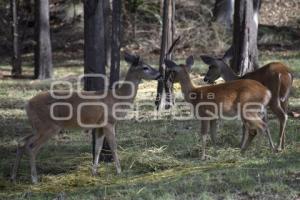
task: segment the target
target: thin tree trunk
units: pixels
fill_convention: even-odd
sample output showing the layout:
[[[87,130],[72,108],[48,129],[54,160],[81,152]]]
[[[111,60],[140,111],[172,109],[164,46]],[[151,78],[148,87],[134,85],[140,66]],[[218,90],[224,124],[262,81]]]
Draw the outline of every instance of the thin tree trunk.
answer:
[[[110,83],[110,84],[111,89],[113,85],[116,81],[119,81],[120,67],[120,58],[121,38],[121,10],[122,4],[121,0],[113,0],[112,22],[112,27],[111,54]]]
[[[136,10],[133,14],[132,12],[132,23],[131,21],[132,27],[132,33],[133,41],[136,41],[136,26],[137,28],[136,23],[136,19],[137,15]]]
[[[84,3],[84,72],[86,75],[91,74],[99,74],[106,75],[105,64],[105,55],[106,57],[105,46],[104,18],[103,13],[103,0],[85,0]],[[102,90],[106,87],[105,82],[102,78],[95,78],[87,76],[84,81],[84,86],[85,90],[92,91]],[[92,142],[93,160],[95,156],[95,130],[93,130],[93,140]],[[103,148],[107,147],[107,143],[104,147]],[[99,131],[103,131],[101,128]]]
[[[160,0],[160,16],[163,16],[164,10],[164,4],[165,0]]]
[[[112,25],[112,20],[111,13],[112,15],[111,8],[111,4],[110,0],[104,0],[104,16],[105,34],[105,48],[106,56],[105,58],[106,66],[110,66],[111,62],[111,38],[112,28],[111,23]]]
[[[16,0],[11,0],[11,4],[12,22],[12,42],[13,46],[12,65],[12,76],[16,77],[20,76],[22,72],[21,63],[20,43],[19,35],[18,22],[18,1]]]
[[[105,64],[105,51],[103,47],[105,46],[104,22],[103,13],[103,0],[89,0],[85,1],[84,8],[84,68],[84,74],[99,74],[106,75]],[[105,85],[103,78],[85,78],[85,90],[95,91],[104,89]]]
[[[41,79],[45,79],[52,78],[53,71],[52,58],[52,53],[50,35],[49,12],[49,1],[47,0],[36,0],[35,3],[35,19],[36,23],[35,28],[36,46],[35,51],[35,78]]]
[[[165,77],[166,77],[164,62],[164,58],[171,59],[171,54],[167,55],[167,52],[170,47],[171,46],[174,39],[175,31],[175,0],[165,0],[164,2],[163,13],[163,24],[162,31],[161,48],[159,66],[160,73]],[[173,84],[166,84],[166,80],[162,80],[158,82],[157,92],[156,103],[158,109],[162,109],[163,108],[168,109],[173,103],[173,92],[172,90]]]
[[[76,10],[76,2],[77,4],[76,0],[72,0],[73,8],[73,16],[72,23],[76,22],[77,13]]]
[[[224,24],[227,29],[231,29],[233,20],[234,6],[234,0],[216,0],[215,5],[213,11],[214,20],[222,24]]]
[[[259,67],[258,58],[257,40],[258,24],[258,15],[260,4],[260,0],[242,0],[238,1],[235,1],[234,27],[233,38],[233,59],[232,66],[236,73],[243,75],[256,69]]]

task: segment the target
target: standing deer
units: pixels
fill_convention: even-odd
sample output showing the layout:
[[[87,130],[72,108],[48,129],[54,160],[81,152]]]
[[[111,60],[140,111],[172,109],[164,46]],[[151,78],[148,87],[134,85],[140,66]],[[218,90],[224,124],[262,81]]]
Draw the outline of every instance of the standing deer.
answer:
[[[240,79],[250,79],[258,81],[271,91],[272,96],[270,101],[269,106],[278,119],[280,124],[279,139],[277,150],[280,151],[284,149],[285,137],[285,129],[288,117],[287,113],[288,101],[289,96],[292,85],[293,79],[292,75],[287,66],[279,62],[273,62],[266,65],[258,69],[253,72],[248,73],[241,77],[237,76],[229,66],[225,63],[223,59],[219,59],[207,56],[201,56],[202,60],[209,65],[209,69],[205,76],[204,81],[212,83],[221,76],[225,81],[230,81]],[[251,134],[250,141],[254,138],[255,134]]]
[[[188,71],[194,65],[194,60],[192,56],[186,59],[186,64],[177,65],[177,64],[170,60],[165,60],[165,63],[168,69],[175,72],[175,79],[179,81],[183,95],[186,101],[193,105],[194,110],[194,114],[196,114],[201,122],[202,148],[202,159],[205,159],[207,155],[205,154],[207,134],[211,123],[216,121],[220,117],[225,117],[240,116],[243,123],[246,128],[245,133],[246,137],[244,139],[241,150],[244,152],[248,146],[247,139],[248,139],[250,130],[257,130],[267,134],[271,149],[274,150],[272,139],[267,125],[261,118],[261,112],[269,102],[271,96],[270,91],[257,81],[251,80],[238,80],[222,84],[198,87],[194,86],[190,79]],[[245,112],[246,106],[252,104],[251,110]]]
[[[30,99],[26,107],[27,116],[35,132],[35,133],[24,138],[18,147],[16,159],[13,169],[11,179],[15,180],[21,158],[25,151],[30,156],[31,178],[33,183],[37,183],[36,156],[42,146],[53,136],[61,130],[65,128],[83,128],[82,124],[89,127],[89,129],[103,127],[103,133],[97,130],[96,137],[96,141],[95,150],[96,154],[93,161],[92,174],[96,176],[99,159],[98,160],[102,147],[104,137],[106,137],[110,147],[115,162],[115,166],[118,174],[122,172],[117,153],[117,146],[115,136],[115,124],[120,117],[124,117],[127,113],[114,113],[116,107],[121,108],[133,102],[137,93],[138,86],[142,79],[151,80],[158,79],[160,75],[159,71],[144,63],[138,56],[125,54],[125,60],[131,64],[124,82],[119,89],[103,91],[85,91],[81,92],[59,91],[52,91],[55,96],[65,96],[70,95],[70,97],[65,99],[58,98],[54,98],[51,92],[42,92]],[[58,120],[53,118],[53,116],[60,118],[65,118],[65,120]],[[60,106],[52,107],[56,104],[60,104]],[[67,104],[70,106],[61,106]]]

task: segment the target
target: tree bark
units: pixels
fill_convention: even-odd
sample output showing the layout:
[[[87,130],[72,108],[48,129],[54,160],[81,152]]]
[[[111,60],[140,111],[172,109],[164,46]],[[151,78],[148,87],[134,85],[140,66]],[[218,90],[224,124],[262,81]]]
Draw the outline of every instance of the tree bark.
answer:
[[[104,26],[103,9],[103,0],[86,0],[84,4],[84,74],[99,74],[106,75],[105,64],[105,48],[104,50],[105,42]],[[93,78],[89,77],[85,79],[85,90],[95,91],[105,89],[105,83],[102,78]]]
[[[231,27],[233,22],[234,4],[235,0],[216,0],[215,5],[213,11],[214,20],[218,22],[219,23],[224,24],[227,29],[231,29]]]
[[[164,59],[171,59],[172,55],[168,54],[168,50],[171,46],[173,42],[175,34],[175,0],[164,0],[163,13],[163,24],[162,31],[161,48],[159,66],[160,73],[165,77],[164,80],[162,80],[158,81],[156,104],[158,109],[167,109],[171,106],[173,105],[173,100],[174,102],[173,95],[173,84],[166,79],[166,72],[164,63]]]
[[[103,10],[103,0],[85,0],[84,3],[84,74],[99,74],[106,75],[105,64],[106,64],[105,59],[106,54],[105,49],[105,30]],[[86,77],[84,80],[84,86],[85,90],[90,91],[95,91],[104,89],[106,87],[105,82],[102,78]],[[104,151],[109,150],[108,146],[106,142],[104,142],[102,152],[100,158],[101,160],[110,161],[111,159],[111,155],[107,157],[102,155]],[[95,156],[95,130],[92,131],[93,137],[92,146],[93,160]],[[103,131],[101,128],[99,131]]]
[[[132,27],[132,35],[133,41],[136,41],[136,28],[137,30],[136,21],[137,13],[135,12],[131,14],[132,22],[131,21]]]
[[[112,22],[112,18],[111,16],[112,12],[111,8],[111,4],[110,0],[104,0],[104,17],[105,41],[105,50],[106,54],[105,58],[106,66],[110,66],[111,62],[111,41],[112,25],[111,27]]]
[[[120,68],[120,58],[121,38],[121,12],[122,4],[121,0],[113,0],[112,22],[112,26],[111,53],[111,59],[110,78],[110,88],[112,88],[114,83],[119,80]]]
[[[258,26],[258,16],[260,4],[260,0],[242,0],[238,1],[235,1],[234,27],[233,36],[233,57],[232,66],[235,72],[239,74],[239,75],[243,75],[256,69],[259,67],[258,58],[257,38]]]
[[[12,23],[12,43],[13,47],[12,64],[12,71],[11,73],[13,77],[17,77],[21,75],[22,73],[21,62],[20,43],[19,31],[18,22],[18,1],[16,0],[11,0],[11,5]]]
[[[35,55],[35,78],[41,79],[45,79],[52,78],[53,71],[52,58],[52,53],[50,35],[49,12],[49,1],[47,0],[36,0],[35,3],[35,38],[36,42]]]

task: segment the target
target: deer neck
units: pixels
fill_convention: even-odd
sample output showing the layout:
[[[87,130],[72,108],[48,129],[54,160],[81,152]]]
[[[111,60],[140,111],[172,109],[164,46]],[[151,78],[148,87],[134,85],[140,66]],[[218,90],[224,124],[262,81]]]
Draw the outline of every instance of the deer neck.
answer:
[[[221,72],[221,76],[225,81],[229,81],[239,79],[240,77],[236,75],[233,71],[228,65],[224,64],[223,66],[222,64],[220,68]]]
[[[187,71],[184,71],[184,73],[180,74],[179,81],[181,86],[181,90],[184,95],[185,100],[189,101],[190,92],[195,88],[193,84]]]
[[[141,79],[133,75],[130,72],[128,73],[127,74],[123,84],[116,90],[116,93],[118,96],[127,97],[129,98],[125,98],[121,101],[132,102],[133,102],[136,96],[138,88],[138,86],[141,81]]]

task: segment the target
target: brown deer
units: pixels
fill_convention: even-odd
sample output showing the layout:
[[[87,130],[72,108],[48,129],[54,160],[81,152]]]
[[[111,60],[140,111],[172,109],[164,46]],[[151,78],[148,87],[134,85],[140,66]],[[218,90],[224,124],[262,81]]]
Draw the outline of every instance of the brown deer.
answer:
[[[208,56],[201,56],[202,60],[209,65],[209,69],[205,76],[204,81],[212,83],[221,76],[225,81],[230,81],[240,79],[250,79],[258,81],[271,91],[272,96],[270,101],[269,106],[278,119],[280,124],[279,139],[277,150],[280,151],[284,149],[285,137],[285,129],[288,117],[287,112],[288,103],[289,95],[291,90],[293,79],[292,75],[290,71],[287,66],[279,62],[273,62],[266,65],[258,69],[253,72],[248,73],[241,77],[237,76],[229,66],[225,63],[223,59],[219,59]],[[255,134],[251,134],[250,141],[254,138]]]
[[[246,137],[244,139],[242,147],[242,152],[244,152],[248,146],[247,139],[248,139],[250,130],[257,130],[267,134],[271,149],[274,150],[272,139],[267,125],[261,118],[261,112],[269,102],[271,96],[270,91],[257,81],[251,80],[238,80],[222,84],[198,87],[194,86],[190,79],[188,71],[194,63],[193,57],[191,56],[186,60],[186,64],[177,65],[177,64],[170,60],[165,60],[165,63],[168,69],[175,72],[175,78],[180,83],[182,92],[186,101],[193,105],[194,110],[194,114],[201,117],[196,117],[201,121],[202,149],[202,159],[206,159],[206,153],[205,153],[207,134],[209,130],[210,123],[221,117],[240,116],[243,123],[246,128],[245,133]],[[245,110],[251,103],[251,110]]]
[[[142,79],[149,80],[159,79],[160,75],[159,71],[144,63],[140,57],[133,55],[125,54],[125,60],[131,65],[126,76],[125,81],[118,89],[103,91],[85,91],[81,92],[59,91],[52,91],[55,96],[65,96],[69,95],[69,98],[54,98],[51,92],[42,92],[30,99],[26,107],[27,116],[35,132],[35,133],[24,138],[19,144],[15,163],[13,169],[11,179],[15,180],[21,157],[25,151],[30,156],[31,178],[33,183],[37,183],[36,156],[42,146],[53,136],[61,130],[65,128],[83,128],[82,123],[89,128],[103,128],[103,133],[99,131],[96,134],[96,141],[95,150],[96,154],[93,163],[92,174],[96,176],[99,159],[98,160],[102,147],[104,137],[106,137],[110,147],[115,162],[115,166],[118,174],[121,172],[121,168],[116,150],[117,146],[115,136],[115,125],[118,118],[126,116],[125,112],[119,113],[115,108],[121,109],[125,106],[133,102],[138,90],[138,86]],[[64,119],[66,120],[58,120],[57,118]],[[60,105],[53,107],[56,104]],[[53,116],[57,117],[54,120]],[[80,113],[78,111],[80,107]]]

